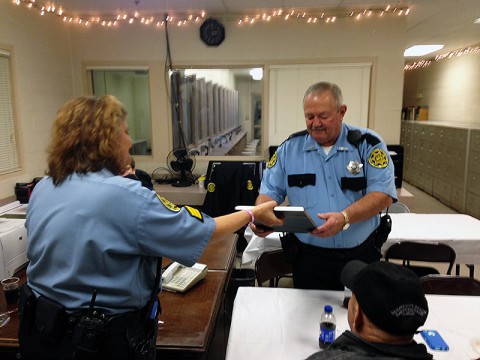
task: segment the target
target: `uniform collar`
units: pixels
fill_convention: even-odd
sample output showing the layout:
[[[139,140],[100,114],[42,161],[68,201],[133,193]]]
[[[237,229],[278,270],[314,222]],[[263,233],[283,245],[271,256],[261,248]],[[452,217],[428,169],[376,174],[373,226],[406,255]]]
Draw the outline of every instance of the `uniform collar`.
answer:
[[[72,173],[72,176],[77,178],[86,177],[93,179],[104,179],[116,176],[111,171],[106,168],[104,168],[96,172],[88,172],[85,174],[81,174],[75,173],[77,172]]]
[[[349,143],[347,139],[347,132],[351,129],[344,123],[342,123],[342,127],[340,135],[335,143],[332,148],[331,154],[338,152],[346,152],[355,150],[355,146]],[[321,150],[322,146],[315,141],[308,133],[307,138],[305,142],[304,149],[305,152],[316,151]],[[323,149],[322,152],[323,154]]]

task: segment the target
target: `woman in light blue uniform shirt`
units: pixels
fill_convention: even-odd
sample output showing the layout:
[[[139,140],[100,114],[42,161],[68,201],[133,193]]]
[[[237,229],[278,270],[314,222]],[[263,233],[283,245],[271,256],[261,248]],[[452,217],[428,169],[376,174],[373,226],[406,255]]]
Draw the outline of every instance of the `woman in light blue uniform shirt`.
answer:
[[[126,333],[137,331],[145,317],[144,310],[154,287],[157,258],[166,257],[188,266],[193,265],[201,255],[209,240],[236,231],[254,218],[270,224],[282,223],[273,215],[274,202],[256,207],[250,212],[242,211],[217,218],[212,218],[191,207],[178,207],[135,181],[121,176],[122,168],[129,163],[129,150],[132,144],[128,131],[127,114],[122,104],[112,96],[99,97],[80,97],[67,102],[59,111],[53,126],[52,137],[48,152],[48,175],[36,185],[28,206],[26,223],[29,241],[27,252],[30,262],[27,269],[28,285],[32,292],[30,299],[37,304],[30,311],[21,303],[20,345],[23,359],[72,358],[77,350],[71,341],[76,329],[76,314],[85,314],[92,298],[92,289],[96,290],[95,308],[106,318],[125,319],[126,328],[107,328],[107,334],[97,344],[97,359],[131,359],[133,353]],[[42,319],[42,306],[55,314],[58,320],[51,320],[52,315]],[[65,309],[57,311],[57,305]]]

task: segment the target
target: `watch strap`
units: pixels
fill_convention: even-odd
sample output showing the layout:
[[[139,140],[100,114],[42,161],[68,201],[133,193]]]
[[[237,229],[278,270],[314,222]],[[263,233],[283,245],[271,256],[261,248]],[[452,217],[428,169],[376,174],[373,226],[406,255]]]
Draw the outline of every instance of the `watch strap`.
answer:
[[[343,215],[345,223],[342,229],[343,230],[347,230],[350,225],[350,223],[349,218],[346,212],[345,211],[341,211],[342,216]]]

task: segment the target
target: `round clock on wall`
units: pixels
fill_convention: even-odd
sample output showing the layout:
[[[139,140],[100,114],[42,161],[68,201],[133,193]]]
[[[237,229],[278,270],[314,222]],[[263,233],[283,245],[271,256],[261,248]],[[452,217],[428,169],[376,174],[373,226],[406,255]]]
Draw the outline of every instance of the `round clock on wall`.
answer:
[[[223,25],[217,20],[212,18],[210,18],[205,20],[205,21],[200,27],[200,36],[203,41],[209,46],[217,46],[221,44],[225,38],[225,29]]]

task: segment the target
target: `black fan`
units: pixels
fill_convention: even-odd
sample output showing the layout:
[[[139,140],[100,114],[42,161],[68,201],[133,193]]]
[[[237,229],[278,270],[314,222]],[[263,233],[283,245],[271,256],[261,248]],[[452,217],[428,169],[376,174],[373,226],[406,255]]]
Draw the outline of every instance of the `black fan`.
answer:
[[[172,172],[180,176],[180,179],[176,180],[172,185],[178,187],[186,187],[191,185],[194,181],[192,175],[192,171],[195,166],[195,157],[185,148],[175,148],[168,154],[166,162],[168,166]]]

